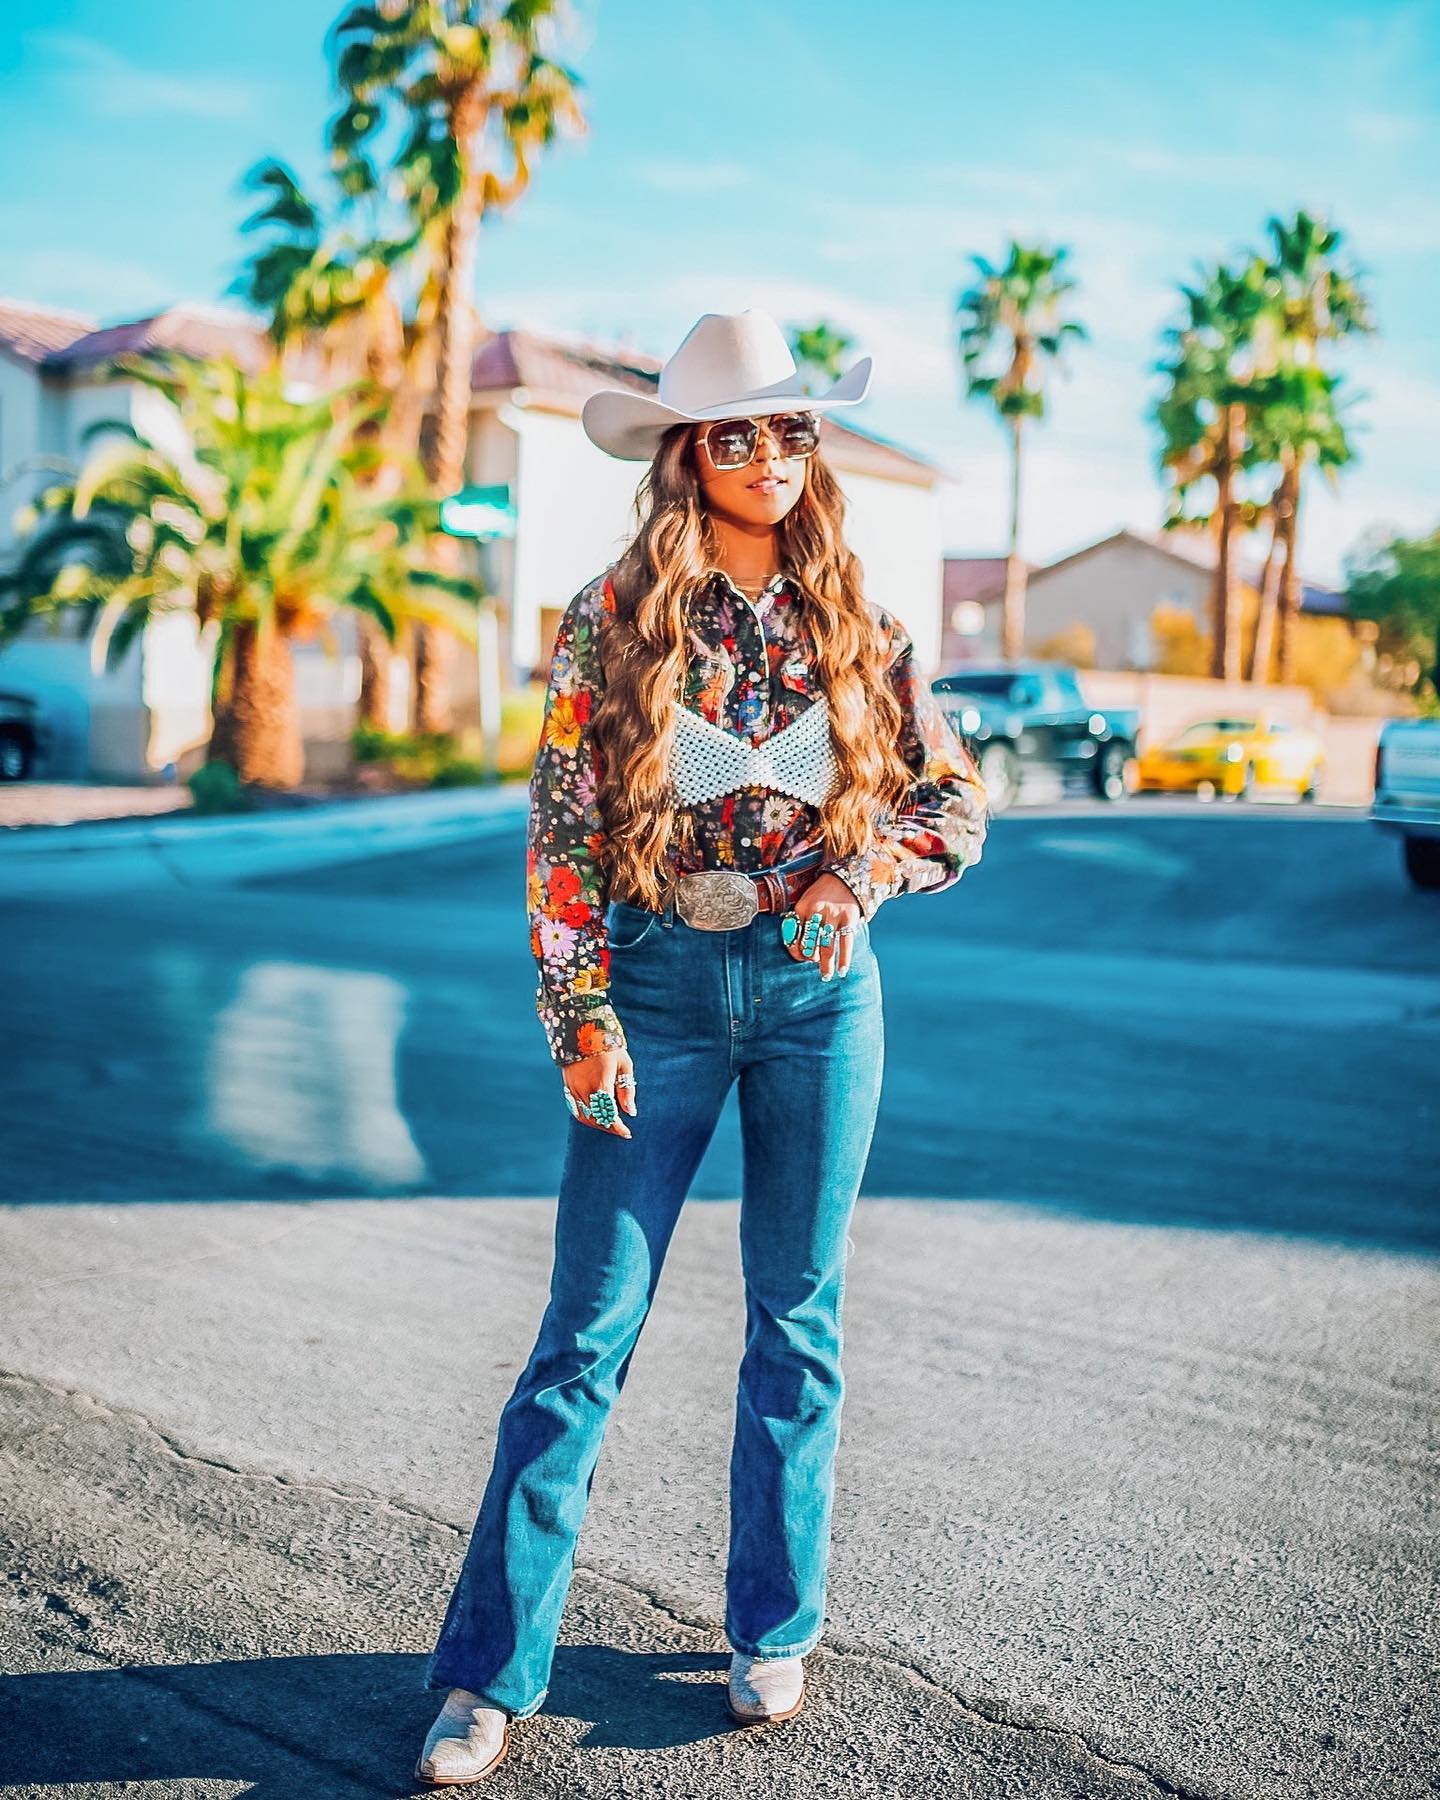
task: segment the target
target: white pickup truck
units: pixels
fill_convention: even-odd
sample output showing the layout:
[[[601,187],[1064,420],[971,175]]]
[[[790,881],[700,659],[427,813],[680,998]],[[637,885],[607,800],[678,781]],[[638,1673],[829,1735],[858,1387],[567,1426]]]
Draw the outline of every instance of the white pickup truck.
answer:
[[[1370,817],[1380,825],[1402,833],[1405,866],[1412,883],[1421,888],[1440,889],[1440,719],[1405,720],[1393,719],[1384,722],[1376,747],[1374,793]]]

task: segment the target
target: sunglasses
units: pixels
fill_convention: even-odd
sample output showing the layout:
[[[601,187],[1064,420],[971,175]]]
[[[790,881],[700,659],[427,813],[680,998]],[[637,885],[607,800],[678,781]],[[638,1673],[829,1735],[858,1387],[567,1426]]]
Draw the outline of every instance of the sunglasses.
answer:
[[[738,418],[714,422],[701,435],[713,466],[719,471],[730,471],[744,467],[753,459],[758,448],[762,425],[767,427],[782,458],[806,458],[814,453],[819,444],[819,424],[815,415],[806,411],[771,415],[762,419]]]

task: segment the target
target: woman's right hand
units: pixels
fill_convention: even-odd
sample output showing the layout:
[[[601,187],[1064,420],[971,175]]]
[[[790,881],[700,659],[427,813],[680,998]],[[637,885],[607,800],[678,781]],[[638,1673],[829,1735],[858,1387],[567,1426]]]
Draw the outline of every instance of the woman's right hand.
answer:
[[[580,1115],[578,1122],[592,1129],[627,1138],[634,1136],[617,1114],[624,1112],[632,1116],[637,1114],[633,1064],[627,1050],[606,1050],[562,1067],[562,1074],[566,1088],[577,1103],[588,1105],[591,1095],[598,1090],[608,1091],[616,1101],[617,1115],[614,1126],[604,1126],[585,1114]],[[616,1085],[620,1076],[629,1076],[631,1085]]]

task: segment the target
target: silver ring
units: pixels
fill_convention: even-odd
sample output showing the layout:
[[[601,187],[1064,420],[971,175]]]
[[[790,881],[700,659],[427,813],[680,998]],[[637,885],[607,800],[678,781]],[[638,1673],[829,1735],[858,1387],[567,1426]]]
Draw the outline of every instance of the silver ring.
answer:
[[[623,1087],[628,1088],[634,1086],[634,1079],[630,1074],[622,1073],[616,1076],[615,1086],[618,1088]]]

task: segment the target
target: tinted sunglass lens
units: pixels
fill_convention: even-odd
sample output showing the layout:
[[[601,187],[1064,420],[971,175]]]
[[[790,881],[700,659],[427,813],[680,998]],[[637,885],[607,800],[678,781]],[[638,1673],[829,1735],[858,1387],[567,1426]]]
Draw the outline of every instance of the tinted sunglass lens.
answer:
[[[818,424],[814,416],[809,414],[779,415],[770,421],[782,454],[791,457],[803,457],[812,454],[818,445]]]
[[[758,431],[754,421],[747,419],[721,421],[709,429],[706,440],[711,460],[717,469],[732,469],[744,466],[753,456],[758,440]]]

